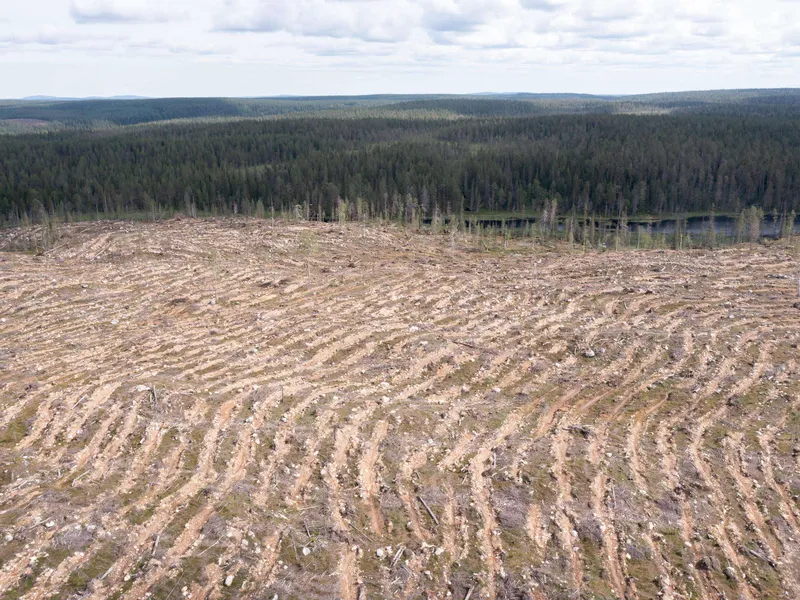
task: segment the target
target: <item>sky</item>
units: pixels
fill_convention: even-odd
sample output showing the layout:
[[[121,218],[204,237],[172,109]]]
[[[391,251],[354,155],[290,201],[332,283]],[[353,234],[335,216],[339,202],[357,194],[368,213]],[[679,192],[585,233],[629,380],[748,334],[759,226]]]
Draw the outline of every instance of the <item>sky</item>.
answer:
[[[0,5],[0,98],[46,95],[74,97],[128,95],[159,97],[220,96],[328,95],[396,93],[565,92],[623,94],[702,89],[800,87],[800,0],[109,0],[1,0]]]

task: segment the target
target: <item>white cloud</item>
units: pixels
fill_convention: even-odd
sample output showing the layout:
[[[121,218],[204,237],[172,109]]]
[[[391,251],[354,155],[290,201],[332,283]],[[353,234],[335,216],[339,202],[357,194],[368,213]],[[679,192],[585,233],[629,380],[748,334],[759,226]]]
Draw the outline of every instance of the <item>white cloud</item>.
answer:
[[[164,23],[181,17],[181,15],[166,11],[160,6],[154,2],[147,2],[124,0],[73,0],[69,13],[77,24],[125,24]]]
[[[388,42],[407,40],[410,33],[411,16],[405,12],[411,4],[386,0],[378,0],[371,2],[359,2],[335,0],[275,0],[268,2],[248,2],[229,5],[215,19],[215,30],[222,32],[259,32],[264,33],[285,32],[304,37],[354,38],[367,41]]]
[[[795,25],[798,1],[781,0],[644,0],[634,3],[624,0],[71,0],[30,0],[4,3],[0,10],[0,97],[44,93],[67,95],[98,94],[104,86],[113,86],[113,93],[236,95],[241,94],[412,91],[558,91],[619,92],[685,88],[697,86],[745,87],[759,85],[800,86],[800,32]],[[50,71],[55,63],[74,76],[63,79],[65,90],[47,88],[63,80]],[[602,72],[629,73],[628,78],[598,76],[589,66]]]

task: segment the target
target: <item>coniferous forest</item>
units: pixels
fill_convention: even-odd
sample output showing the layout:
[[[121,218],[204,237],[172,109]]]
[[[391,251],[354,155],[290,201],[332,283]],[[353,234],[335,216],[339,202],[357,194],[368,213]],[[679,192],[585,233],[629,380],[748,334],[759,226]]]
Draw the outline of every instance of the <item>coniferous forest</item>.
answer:
[[[104,101],[0,105],[0,118],[6,124],[45,124],[41,132],[0,136],[0,220],[7,226],[49,214],[66,220],[84,215],[119,217],[136,213],[173,212],[258,215],[287,212],[312,219],[379,217],[398,220],[429,219],[436,216],[499,213],[536,214],[545,209],[608,217],[712,212],[737,214],[753,205],[769,214],[789,215],[800,208],[800,93],[718,94],[703,96],[666,95],[612,100],[594,97],[537,98],[476,97],[322,100],[231,105],[224,102]]]

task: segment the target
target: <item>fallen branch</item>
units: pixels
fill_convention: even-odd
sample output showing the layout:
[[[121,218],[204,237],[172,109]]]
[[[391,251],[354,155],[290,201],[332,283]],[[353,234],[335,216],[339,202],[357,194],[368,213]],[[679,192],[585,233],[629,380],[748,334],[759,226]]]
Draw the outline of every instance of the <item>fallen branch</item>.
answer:
[[[87,470],[82,474],[74,479],[72,482],[71,487],[75,487],[76,482],[85,476],[90,473],[91,470]]]
[[[375,543],[375,540],[373,539],[362,530],[354,525],[351,525],[356,532],[367,540],[372,543]]]
[[[401,546],[397,552],[391,564],[392,569],[395,566],[402,556],[405,550],[405,548]]]
[[[418,495],[417,497],[418,499],[423,505],[429,515],[436,525],[439,526],[439,520],[422,497]]]

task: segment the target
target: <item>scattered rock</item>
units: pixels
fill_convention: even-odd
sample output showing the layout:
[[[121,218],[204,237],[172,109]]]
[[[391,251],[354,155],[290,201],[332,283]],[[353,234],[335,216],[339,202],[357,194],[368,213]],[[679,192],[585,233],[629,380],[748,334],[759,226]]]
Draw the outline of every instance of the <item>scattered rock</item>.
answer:
[[[702,557],[696,564],[696,568],[699,570],[708,572],[713,571],[720,572],[720,565],[715,557]]]
[[[595,358],[596,354],[592,349],[589,349],[584,352],[584,357],[589,358]]]
[[[569,425],[569,431],[575,433],[580,433],[585,439],[591,436],[593,432],[591,428],[587,426],[579,425]]]
[[[6,535],[5,533],[4,540],[7,544],[8,543],[12,542],[14,540],[14,536],[10,533],[7,533]]]

